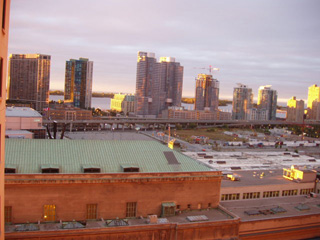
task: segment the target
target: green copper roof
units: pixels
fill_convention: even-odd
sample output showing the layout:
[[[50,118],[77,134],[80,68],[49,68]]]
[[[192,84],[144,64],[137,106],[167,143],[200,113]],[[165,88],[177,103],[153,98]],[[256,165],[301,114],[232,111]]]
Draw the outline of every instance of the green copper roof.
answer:
[[[204,171],[211,171],[208,167],[200,164],[196,161],[180,153],[170,149],[166,146],[154,141],[113,141],[91,140],[54,140],[32,139],[6,139],[6,150],[5,155],[6,165],[12,165],[17,166],[16,173],[41,173],[42,166],[54,166],[59,168],[60,173],[83,173],[83,166],[93,166],[101,168],[101,173],[115,173],[124,171],[122,166],[139,166],[139,172],[181,172]],[[165,152],[172,152],[180,164],[170,165],[164,153]]]

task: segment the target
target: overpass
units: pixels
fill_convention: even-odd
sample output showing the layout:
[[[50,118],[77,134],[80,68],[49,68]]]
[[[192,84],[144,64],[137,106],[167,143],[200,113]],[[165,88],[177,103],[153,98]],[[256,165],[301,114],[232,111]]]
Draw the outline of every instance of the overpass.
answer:
[[[273,126],[296,125],[301,125],[304,123],[294,122],[288,122],[284,120],[266,121],[258,121],[236,120],[204,120],[182,119],[173,119],[153,118],[155,119],[147,118],[138,118],[116,117],[110,117],[106,118],[102,118],[89,120],[43,120],[43,124],[48,126],[50,129],[56,121],[58,130],[60,130],[64,128],[68,131],[80,131],[95,130],[134,129],[138,127],[141,129],[154,129],[166,127],[170,125],[175,125],[179,124],[183,126],[183,127],[188,126],[191,124],[196,124],[197,127],[220,127],[224,126],[233,127],[260,126],[267,126],[265,125]],[[319,125],[320,121],[305,121],[304,125],[305,124],[310,125]]]

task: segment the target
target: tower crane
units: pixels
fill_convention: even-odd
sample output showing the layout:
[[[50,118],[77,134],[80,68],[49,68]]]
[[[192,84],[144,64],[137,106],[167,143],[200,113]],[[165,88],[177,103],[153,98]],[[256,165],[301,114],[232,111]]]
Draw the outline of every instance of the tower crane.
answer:
[[[213,67],[210,65],[209,66],[209,67],[196,68],[195,66],[195,69],[204,69],[209,70],[209,72],[211,75],[213,71],[218,71],[221,69]]]

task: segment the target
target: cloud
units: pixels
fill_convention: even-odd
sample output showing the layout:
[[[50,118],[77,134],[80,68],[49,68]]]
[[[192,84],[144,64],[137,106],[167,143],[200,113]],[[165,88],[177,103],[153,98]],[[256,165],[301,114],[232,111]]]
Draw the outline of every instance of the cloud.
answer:
[[[319,66],[320,46],[320,18],[318,13],[320,2],[316,0],[259,0],[227,0],[223,1],[215,0],[186,1],[178,0],[164,0],[160,1],[139,0],[135,1],[127,0],[95,0],[91,1],[69,0],[55,0],[54,4],[48,0],[16,0],[11,2],[9,53],[43,53],[52,55],[51,80],[51,87],[63,88],[64,82],[65,61],[71,58],[87,57],[94,62],[94,90],[129,92],[135,92],[136,57],[137,51],[146,51],[155,52],[157,57],[164,56],[172,56],[184,66],[184,95],[194,96],[194,79],[200,71],[196,68],[214,65],[222,70],[214,75],[220,80],[220,94],[231,97],[233,89],[237,82],[242,82],[253,88],[255,93],[260,85],[272,84],[282,98],[290,98],[293,94],[300,98],[307,98],[307,87],[318,82],[320,78]]]

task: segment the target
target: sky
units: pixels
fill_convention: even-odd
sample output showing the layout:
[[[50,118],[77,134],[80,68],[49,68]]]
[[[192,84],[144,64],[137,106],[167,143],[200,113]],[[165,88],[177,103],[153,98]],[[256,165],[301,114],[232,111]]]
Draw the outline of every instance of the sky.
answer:
[[[51,68],[50,89],[64,89],[65,60],[85,57],[94,62],[93,73],[93,91],[134,93],[136,81],[137,51],[154,52],[158,59],[163,56],[172,56],[184,67],[183,97],[194,97],[196,76],[200,73],[210,73],[206,68],[210,65],[221,69],[213,74],[220,82],[220,99],[232,99],[233,89],[239,82],[253,89],[255,99],[260,85],[270,85],[277,91],[279,101],[286,101],[294,95],[299,99],[307,99],[308,87],[314,84],[320,84],[320,1],[316,0],[163,0],[85,0],[11,0],[9,43],[9,54],[41,53],[51,55]]]

